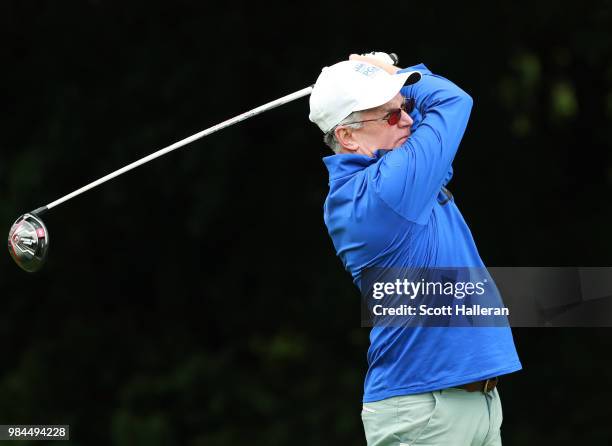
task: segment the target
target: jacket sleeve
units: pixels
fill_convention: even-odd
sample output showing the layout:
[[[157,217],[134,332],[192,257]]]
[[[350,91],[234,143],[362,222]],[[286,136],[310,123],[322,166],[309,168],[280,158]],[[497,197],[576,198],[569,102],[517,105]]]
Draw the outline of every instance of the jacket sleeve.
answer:
[[[402,94],[407,97],[415,97],[420,121],[407,141],[401,146],[387,153],[370,173],[376,192],[385,203],[405,218],[420,224],[425,224],[430,215],[441,187],[447,182],[452,171],[452,162],[466,128],[473,102],[470,96],[446,78],[432,74],[423,64],[406,69],[421,71],[422,77],[420,81],[408,87],[402,88]]]

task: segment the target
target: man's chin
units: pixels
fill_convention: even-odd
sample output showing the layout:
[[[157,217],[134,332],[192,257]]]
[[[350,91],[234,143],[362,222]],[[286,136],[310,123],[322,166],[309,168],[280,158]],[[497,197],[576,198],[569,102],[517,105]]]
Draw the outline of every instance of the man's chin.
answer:
[[[408,137],[404,137],[402,138],[401,138],[397,141],[395,146],[391,148],[385,149],[388,150],[394,150],[402,146],[408,139]]]

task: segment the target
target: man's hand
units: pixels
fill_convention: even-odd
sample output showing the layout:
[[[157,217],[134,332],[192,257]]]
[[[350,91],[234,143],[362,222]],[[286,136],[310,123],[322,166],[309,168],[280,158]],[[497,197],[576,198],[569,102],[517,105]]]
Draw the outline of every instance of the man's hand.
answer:
[[[379,52],[374,52],[372,53],[368,53],[364,55],[352,54],[349,56],[349,60],[354,60],[366,62],[379,67],[391,74],[394,74],[400,69],[392,64],[393,60],[392,57],[385,53]]]
[[[398,61],[398,57],[397,54],[393,53],[389,53],[372,51],[373,52],[364,53],[360,54],[363,56],[374,57],[386,63],[397,66]]]

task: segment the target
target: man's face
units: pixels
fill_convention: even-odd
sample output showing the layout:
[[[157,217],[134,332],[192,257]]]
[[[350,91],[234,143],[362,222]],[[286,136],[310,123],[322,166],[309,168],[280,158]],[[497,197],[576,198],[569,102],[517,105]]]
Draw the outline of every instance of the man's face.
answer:
[[[381,119],[362,123],[362,128],[356,129],[348,129],[345,133],[347,144],[342,144],[349,150],[342,150],[341,153],[358,153],[372,156],[375,151],[379,149],[393,149],[398,147],[406,141],[411,133],[411,128],[413,121],[405,111],[402,111],[400,119],[395,125],[391,125],[385,120]],[[387,117],[389,113],[400,108],[404,102],[404,98],[399,92],[394,98],[387,103],[373,109],[366,110],[361,113],[360,121]]]

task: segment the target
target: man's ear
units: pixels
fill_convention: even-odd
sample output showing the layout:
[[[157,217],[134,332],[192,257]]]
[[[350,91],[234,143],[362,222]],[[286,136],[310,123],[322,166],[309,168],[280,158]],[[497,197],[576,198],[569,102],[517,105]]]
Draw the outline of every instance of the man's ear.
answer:
[[[353,133],[351,128],[339,126],[335,130],[335,135],[337,140],[340,144],[344,150],[351,152],[356,152],[359,146],[354,138]]]

